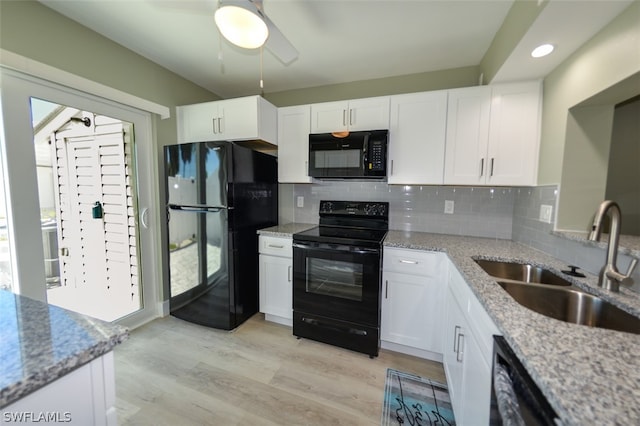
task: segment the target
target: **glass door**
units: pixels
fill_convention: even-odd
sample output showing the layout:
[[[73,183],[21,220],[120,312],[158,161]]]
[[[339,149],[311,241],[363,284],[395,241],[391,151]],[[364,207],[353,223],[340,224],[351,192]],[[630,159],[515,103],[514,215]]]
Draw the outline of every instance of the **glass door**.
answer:
[[[12,291],[45,302],[54,303],[53,291],[75,289],[72,293],[78,303],[66,308],[133,327],[159,316],[163,310],[159,297],[161,277],[157,239],[160,214],[155,208],[158,180],[153,161],[156,155],[152,137],[152,119],[148,113],[1,67],[2,151],[9,236],[12,258]],[[61,239],[73,235],[70,247],[59,243]],[[71,164],[63,174],[55,168]],[[91,288],[101,292],[80,294]],[[68,202],[70,210],[62,211],[63,204]],[[87,311],[93,305],[99,313]],[[69,226],[59,227],[67,219]]]
[[[31,103],[40,213],[40,225],[42,234],[47,297],[49,303],[107,321],[113,321],[142,309],[139,276],[137,226],[137,190],[133,154],[134,150],[133,125],[118,119],[31,97]]]
[[[0,290],[12,290],[13,275],[12,274],[11,252],[9,230],[7,218],[7,205],[5,196],[4,175],[2,168],[2,160],[0,163]],[[0,151],[0,160],[2,159],[2,154]]]

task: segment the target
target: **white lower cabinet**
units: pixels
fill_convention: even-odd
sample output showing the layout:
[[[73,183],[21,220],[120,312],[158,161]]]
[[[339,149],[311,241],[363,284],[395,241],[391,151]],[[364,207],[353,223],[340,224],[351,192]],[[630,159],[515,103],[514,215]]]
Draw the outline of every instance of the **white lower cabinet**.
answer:
[[[275,237],[259,235],[259,274],[260,296],[260,312],[264,313],[266,320],[292,326],[292,295],[293,289],[292,282],[293,278],[292,263],[292,237]]]
[[[381,335],[382,347],[432,359],[439,359],[442,352],[443,304],[446,289],[447,265],[448,261],[444,253],[431,252],[415,250],[390,248],[385,247],[383,257],[383,275],[381,313]]]
[[[449,289],[447,293],[447,310],[445,330],[443,361],[457,425],[485,425],[489,424],[491,390],[492,348],[493,335],[499,332],[453,265],[450,269]]]
[[[96,425],[113,426],[117,425],[114,360],[113,352],[109,352],[80,367],[2,409],[2,425],[13,423],[24,425],[26,424],[57,423],[82,426],[87,425]],[[17,416],[23,416],[20,421]]]

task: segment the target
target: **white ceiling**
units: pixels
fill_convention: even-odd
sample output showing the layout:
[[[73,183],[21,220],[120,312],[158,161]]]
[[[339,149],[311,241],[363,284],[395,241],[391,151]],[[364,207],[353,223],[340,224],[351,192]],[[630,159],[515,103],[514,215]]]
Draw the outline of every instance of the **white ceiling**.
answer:
[[[270,0],[264,0],[264,11],[300,53],[298,59],[287,65],[283,64],[266,49],[263,55],[264,93],[479,65],[514,1],[512,0]],[[260,50],[244,50],[231,45],[220,37],[212,19],[218,0],[39,0],[45,5],[224,98],[229,98],[260,93]],[[503,81],[543,77],[630,4],[633,0],[552,0],[519,44],[493,81]],[[543,41],[558,44],[558,50],[549,57],[534,63],[528,55],[533,45]]]

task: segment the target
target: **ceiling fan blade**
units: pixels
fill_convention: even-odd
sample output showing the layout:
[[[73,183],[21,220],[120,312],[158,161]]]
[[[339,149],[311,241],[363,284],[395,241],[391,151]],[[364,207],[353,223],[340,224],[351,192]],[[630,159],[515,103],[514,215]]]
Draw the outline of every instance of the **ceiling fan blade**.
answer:
[[[267,16],[263,14],[266,23],[269,31],[269,35],[264,46],[282,62],[287,65],[297,59],[299,54],[297,50]]]
[[[293,45],[269,18],[264,11],[263,0],[248,0],[254,5],[258,12],[264,20],[269,30],[269,35],[264,46],[282,62],[286,65],[297,59],[299,53]]]

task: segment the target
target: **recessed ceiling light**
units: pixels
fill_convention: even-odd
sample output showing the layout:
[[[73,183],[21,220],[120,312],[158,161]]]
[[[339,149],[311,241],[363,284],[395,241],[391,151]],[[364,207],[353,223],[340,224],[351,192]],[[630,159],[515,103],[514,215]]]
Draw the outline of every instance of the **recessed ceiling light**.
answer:
[[[531,57],[537,58],[545,56],[549,54],[554,50],[554,46],[551,44],[542,44],[534,49],[531,53]]]

